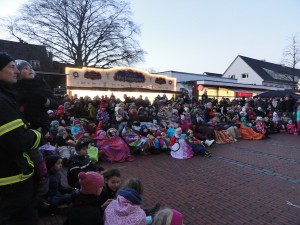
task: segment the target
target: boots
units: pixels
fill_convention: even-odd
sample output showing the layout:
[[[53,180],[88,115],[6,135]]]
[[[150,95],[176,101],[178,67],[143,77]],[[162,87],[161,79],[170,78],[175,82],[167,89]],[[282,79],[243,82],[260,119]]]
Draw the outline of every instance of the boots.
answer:
[[[209,151],[205,151],[204,154],[205,157],[212,157],[212,155]]]
[[[205,140],[204,144],[205,143],[209,148],[215,141],[216,140],[208,140],[209,139]]]

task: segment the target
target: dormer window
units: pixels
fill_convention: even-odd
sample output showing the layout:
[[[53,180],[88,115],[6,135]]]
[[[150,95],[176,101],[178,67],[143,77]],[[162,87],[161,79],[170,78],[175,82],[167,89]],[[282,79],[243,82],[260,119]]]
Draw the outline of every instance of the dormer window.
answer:
[[[40,68],[40,61],[38,60],[30,60],[30,63],[33,69],[35,70],[39,70]]]
[[[240,75],[242,76],[240,77],[244,78],[248,78],[248,73],[245,73]]]

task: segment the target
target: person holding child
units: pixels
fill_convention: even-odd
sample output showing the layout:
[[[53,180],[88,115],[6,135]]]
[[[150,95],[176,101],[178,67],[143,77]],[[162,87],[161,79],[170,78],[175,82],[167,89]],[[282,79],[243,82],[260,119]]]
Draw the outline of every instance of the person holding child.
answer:
[[[19,72],[16,66],[14,59],[6,53],[0,52],[0,139],[0,150],[1,154],[0,161],[0,224],[29,225],[38,225],[38,217],[34,207],[36,202],[35,191],[35,183],[33,178],[34,170],[34,166],[28,154],[29,149],[37,150],[38,147],[44,144],[41,133],[37,130],[29,129],[28,125],[19,111],[14,93],[14,89],[13,85],[17,82],[17,76]]]

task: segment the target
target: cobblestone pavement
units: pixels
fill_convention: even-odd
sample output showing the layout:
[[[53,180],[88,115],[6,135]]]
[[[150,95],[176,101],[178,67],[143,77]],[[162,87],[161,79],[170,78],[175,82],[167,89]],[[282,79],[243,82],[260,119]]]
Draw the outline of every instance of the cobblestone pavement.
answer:
[[[172,159],[170,155],[163,154],[146,156],[136,156],[135,161],[115,164],[101,163],[104,168],[114,167],[120,169],[123,178],[134,177],[141,179],[145,188],[143,199],[144,203],[143,207],[151,207],[156,203],[178,209],[184,214],[184,225],[234,225],[247,224],[251,225],[270,224],[282,225],[289,224],[293,225],[300,224],[300,136],[290,135],[284,133],[272,135],[270,139],[255,141],[238,140],[235,144],[214,145],[210,150],[213,154],[212,159],[198,156],[187,160]],[[39,225],[54,224],[59,225],[60,217],[55,217],[42,219]]]

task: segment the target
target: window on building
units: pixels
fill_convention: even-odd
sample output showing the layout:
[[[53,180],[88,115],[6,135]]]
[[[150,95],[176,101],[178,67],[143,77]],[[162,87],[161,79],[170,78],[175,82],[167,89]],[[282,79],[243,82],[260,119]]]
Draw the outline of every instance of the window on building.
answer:
[[[240,77],[244,78],[248,78],[248,73],[245,73],[240,75],[242,76]]]
[[[33,69],[36,70],[36,69],[40,69],[40,61],[38,60],[30,60],[30,64],[31,64]]]
[[[234,79],[235,79],[235,75],[228,75],[229,78]]]

